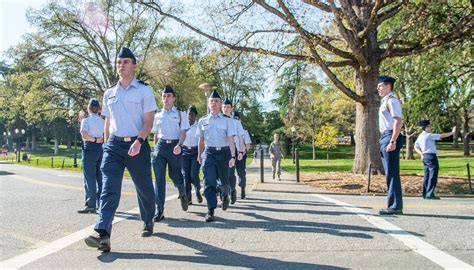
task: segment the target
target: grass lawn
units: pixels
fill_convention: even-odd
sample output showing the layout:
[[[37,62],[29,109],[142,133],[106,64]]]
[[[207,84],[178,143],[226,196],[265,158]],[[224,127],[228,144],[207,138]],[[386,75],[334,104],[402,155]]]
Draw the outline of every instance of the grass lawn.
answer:
[[[354,155],[354,146],[339,146],[335,149],[330,151],[329,156],[329,163],[326,159],[326,151],[319,149],[316,150],[316,160],[312,160],[312,148],[309,146],[304,146],[300,148],[300,171],[309,173],[326,172],[347,172],[351,171]],[[469,161],[471,169],[471,176],[474,175],[474,157],[464,157],[462,149],[452,149],[449,144],[438,144],[438,156],[440,167],[439,175],[444,176],[452,176],[467,177],[467,170],[466,165]],[[423,166],[419,156],[415,153],[416,160],[407,160],[401,159],[400,166],[401,173],[412,174],[423,174]],[[282,162],[282,169],[289,172],[295,172],[295,167],[291,157],[286,157]]]

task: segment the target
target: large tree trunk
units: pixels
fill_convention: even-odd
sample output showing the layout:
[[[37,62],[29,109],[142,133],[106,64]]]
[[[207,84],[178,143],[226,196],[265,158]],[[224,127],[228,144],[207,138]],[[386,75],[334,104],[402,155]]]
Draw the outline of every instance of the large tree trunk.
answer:
[[[459,148],[459,127],[456,125],[455,131],[453,135],[453,148]]]
[[[406,134],[406,141],[405,158],[407,160],[414,160],[414,134],[412,135]]]
[[[384,170],[382,164],[380,153],[379,138],[380,134],[378,124],[378,115],[380,99],[379,98],[376,89],[376,80],[378,73],[378,68],[373,68],[378,65],[372,64],[372,72],[368,73],[362,73],[359,71],[355,79],[355,88],[357,93],[365,96],[364,103],[356,103],[355,151],[355,155],[352,169],[353,173],[364,174],[368,172],[369,164],[372,164],[372,174],[383,174]]]

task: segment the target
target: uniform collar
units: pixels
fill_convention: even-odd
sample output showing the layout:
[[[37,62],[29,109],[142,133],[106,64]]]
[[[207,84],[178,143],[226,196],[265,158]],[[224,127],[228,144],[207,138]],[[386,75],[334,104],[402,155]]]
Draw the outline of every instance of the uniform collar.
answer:
[[[391,91],[381,99],[383,100],[381,101],[384,101],[389,98],[393,97],[394,95],[392,91]]]
[[[120,84],[120,80],[116,85],[116,89],[118,89],[120,87],[125,90],[129,90],[132,87],[137,88],[139,87],[139,83],[137,79],[135,78],[137,77],[134,77],[131,82],[130,85],[126,88],[125,88]]]
[[[162,110],[164,112],[176,112],[177,110],[178,109],[174,106],[172,106],[172,108],[168,111],[163,107]]]

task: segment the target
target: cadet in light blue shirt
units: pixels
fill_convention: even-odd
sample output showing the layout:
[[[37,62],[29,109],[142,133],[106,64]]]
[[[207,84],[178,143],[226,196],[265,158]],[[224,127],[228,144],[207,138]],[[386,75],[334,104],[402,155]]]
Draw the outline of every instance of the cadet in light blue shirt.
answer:
[[[190,106],[188,110],[188,119],[190,127],[186,132],[186,138],[183,144],[182,157],[182,172],[184,180],[186,192],[190,206],[192,203],[192,198],[191,194],[192,186],[190,185],[194,185],[197,199],[198,203],[202,203],[203,199],[200,192],[201,187],[200,183],[199,174],[201,165],[199,164],[197,160],[199,137],[196,133],[198,125],[196,119],[198,112],[195,106]]]
[[[187,211],[188,207],[188,198],[185,192],[183,177],[181,170],[181,154],[183,145],[186,135],[186,130],[190,128],[186,117],[186,113],[179,110],[174,106],[176,95],[172,87],[166,84],[161,96],[163,104],[163,108],[156,113],[153,125],[152,132],[154,136],[155,145],[153,159],[153,167],[156,179],[155,189],[156,197],[156,208],[155,223],[164,219],[164,208],[166,192],[166,168],[168,165],[168,173],[175,186],[178,190],[180,200],[183,211]]]
[[[421,157],[424,167],[424,172],[422,194],[424,199],[441,199],[435,195],[435,190],[437,183],[437,178],[439,169],[439,165],[437,157],[436,145],[436,141],[440,140],[447,137],[454,135],[454,128],[452,132],[439,134],[435,134],[431,133],[432,130],[429,119],[420,121],[420,126],[422,127],[423,131],[419,136],[415,142],[415,150]]]
[[[230,200],[228,195],[229,191],[229,169],[235,165],[235,146],[234,137],[236,134],[235,126],[229,117],[224,115],[219,112],[222,104],[222,100],[218,93],[214,90],[209,97],[208,101],[208,105],[210,109],[210,113],[199,120],[197,132],[200,138],[198,148],[198,162],[202,165],[204,177],[204,193],[207,201],[208,211],[205,218],[206,222],[214,222],[214,210],[217,206],[218,181],[220,181],[220,193],[222,197],[222,209],[225,210],[229,207]],[[203,158],[200,157],[204,150]]]
[[[403,144],[402,138],[400,134],[402,123],[402,111],[400,102],[393,94],[393,90],[395,79],[388,76],[379,76],[377,86],[378,94],[382,97],[379,112],[379,127],[381,135],[379,142],[381,155],[386,177],[388,201],[388,207],[379,211],[379,215],[386,215],[403,214],[402,190],[401,186],[399,162],[399,154]]]
[[[236,129],[236,134],[235,138],[236,146],[236,150],[238,153],[236,162],[242,159],[245,152],[245,147],[243,139],[243,135],[244,131],[243,127],[240,121],[234,119],[233,114],[234,114],[233,109],[233,105],[230,99],[226,98],[223,103],[222,107],[222,111],[225,115],[229,116]],[[229,173],[229,178],[231,197],[231,204],[235,203],[237,199],[236,192],[236,184],[237,180],[235,175],[236,167],[237,166],[230,168]]]
[[[82,165],[84,178],[85,198],[85,207],[77,212],[82,214],[89,213],[96,213],[96,208],[99,204],[99,200],[102,189],[102,175],[100,169],[103,153],[102,149],[104,126],[104,121],[98,114],[100,110],[100,105],[98,100],[94,98],[89,101],[88,109],[89,117],[84,118],[81,122],[80,132],[83,140],[82,155]]]
[[[241,189],[241,199],[245,199],[246,195],[245,189],[246,187],[246,161],[247,157],[246,152],[250,149],[251,141],[250,135],[246,129],[243,130],[243,136],[242,134],[244,144],[242,147],[241,142],[241,140],[237,139],[237,137],[235,141],[237,146],[236,148],[239,149],[243,149],[244,151],[243,157],[239,160],[240,159],[237,159],[236,164],[236,171],[238,178],[238,184]],[[236,111],[234,113],[234,119],[238,121],[239,123],[241,122],[240,113]]]
[[[150,132],[153,122],[153,118],[157,108],[152,89],[146,84],[135,78],[136,58],[129,48],[122,48],[117,57],[116,67],[119,77],[118,83],[106,91],[103,98],[102,115],[106,116],[104,131],[103,159],[101,167],[103,178],[103,187],[100,199],[100,208],[99,217],[94,229],[99,236],[90,236],[85,239],[87,245],[107,253],[111,248],[110,240],[113,220],[120,201],[122,183],[125,166],[129,171],[137,191],[141,219],[144,223],[141,237],[150,237],[153,233],[153,219],[155,211],[155,196],[151,174],[150,147],[146,139]]]

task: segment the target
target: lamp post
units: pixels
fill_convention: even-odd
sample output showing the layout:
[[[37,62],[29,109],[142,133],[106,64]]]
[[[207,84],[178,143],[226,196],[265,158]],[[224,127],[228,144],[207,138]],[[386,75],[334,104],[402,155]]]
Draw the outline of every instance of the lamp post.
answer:
[[[7,135],[7,147],[10,148],[10,147],[9,143],[10,145],[9,140],[8,138],[10,137],[11,139],[11,133],[9,130],[7,133],[8,137]]]
[[[292,137],[292,152],[293,164],[295,164],[295,134],[296,130],[295,126],[293,126],[291,127]]]
[[[218,88],[211,83],[204,83],[200,85],[199,84],[199,88],[203,90],[204,90],[204,94],[206,98],[206,105],[208,115],[210,113],[210,109],[208,105],[207,106],[209,96],[212,90]]]
[[[14,131],[17,136],[17,146],[16,144],[17,152],[17,162],[20,162],[20,145],[19,147],[20,139],[20,131],[19,129],[15,129]]]
[[[77,168],[77,134],[76,127],[77,129],[77,124],[74,120],[74,114],[75,114],[73,109],[71,108],[68,113],[71,119],[72,125],[73,123],[74,135],[74,142],[73,140],[74,146],[74,158],[73,167],[76,168]]]
[[[7,132],[3,132],[4,140],[4,144],[7,145]]]

